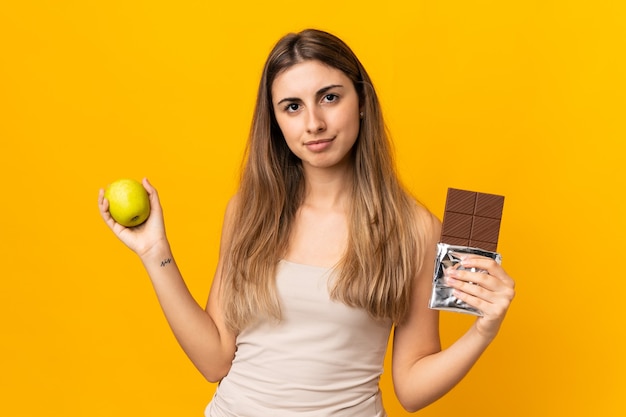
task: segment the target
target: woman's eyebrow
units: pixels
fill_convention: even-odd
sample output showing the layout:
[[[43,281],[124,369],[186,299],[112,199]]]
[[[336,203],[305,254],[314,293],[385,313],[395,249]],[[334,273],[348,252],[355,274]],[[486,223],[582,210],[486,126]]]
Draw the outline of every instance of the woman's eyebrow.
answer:
[[[317,91],[317,96],[319,96],[323,95],[328,91],[334,88],[343,88],[343,85],[338,84],[335,84],[331,85],[324,87]]]
[[[318,96],[318,97],[323,95],[328,91],[334,88],[343,88],[343,85],[339,84],[333,84],[323,87],[316,92],[316,96]],[[278,101],[276,104],[279,105],[284,102],[294,102],[301,101],[301,99],[296,97],[287,97]]]

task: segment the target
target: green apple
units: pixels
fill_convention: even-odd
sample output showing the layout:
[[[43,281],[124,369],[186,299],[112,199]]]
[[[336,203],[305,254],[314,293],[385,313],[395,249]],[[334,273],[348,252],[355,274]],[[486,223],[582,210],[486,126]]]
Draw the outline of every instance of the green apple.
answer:
[[[150,204],[147,192],[141,183],[132,179],[120,179],[110,184],[106,189],[104,196],[109,201],[109,212],[115,221],[126,227],[133,227],[141,224],[146,221],[150,213]]]

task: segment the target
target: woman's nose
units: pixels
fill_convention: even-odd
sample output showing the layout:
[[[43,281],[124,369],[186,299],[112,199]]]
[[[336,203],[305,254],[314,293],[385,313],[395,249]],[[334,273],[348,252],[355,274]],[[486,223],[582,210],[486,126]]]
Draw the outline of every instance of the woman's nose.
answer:
[[[308,113],[307,124],[307,132],[312,134],[324,131],[326,129],[326,125],[322,113],[321,115],[321,110],[316,108],[311,108]]]

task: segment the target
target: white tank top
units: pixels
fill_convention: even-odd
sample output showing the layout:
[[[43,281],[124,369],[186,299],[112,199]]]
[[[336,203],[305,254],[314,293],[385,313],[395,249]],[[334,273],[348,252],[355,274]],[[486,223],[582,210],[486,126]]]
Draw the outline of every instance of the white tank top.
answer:
[[[282,312],[282,320],[278,323],[262,322],[241,332],[237,338],[237,350],[229,373],[220,383],[212,400],[205,410],[205,417],[382,417],[386,416],[382,403],[379,382],[391,327],[391,320],[373,320],[364,309],[350,307],[329,298],[328,283],[333,274],[332,269],[280,261],[276,281]]]

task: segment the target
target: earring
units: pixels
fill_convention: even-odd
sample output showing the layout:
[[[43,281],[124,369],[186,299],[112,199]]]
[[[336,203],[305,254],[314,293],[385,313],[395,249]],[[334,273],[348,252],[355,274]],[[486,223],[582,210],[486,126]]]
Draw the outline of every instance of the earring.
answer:
[[[361,111],[360,114],[360,115],[361,120],[364,116],[364,112]]]

